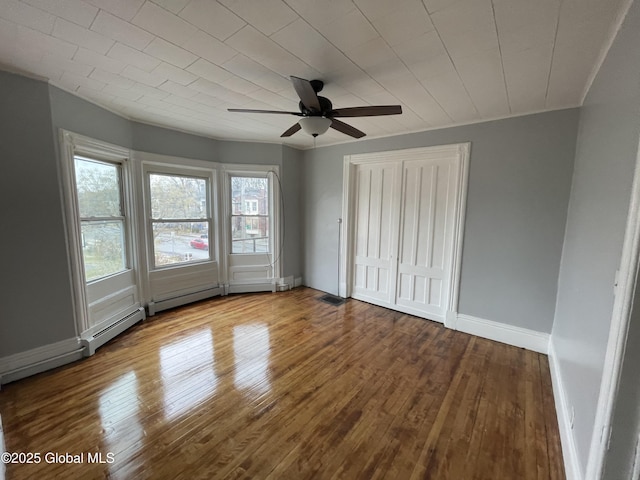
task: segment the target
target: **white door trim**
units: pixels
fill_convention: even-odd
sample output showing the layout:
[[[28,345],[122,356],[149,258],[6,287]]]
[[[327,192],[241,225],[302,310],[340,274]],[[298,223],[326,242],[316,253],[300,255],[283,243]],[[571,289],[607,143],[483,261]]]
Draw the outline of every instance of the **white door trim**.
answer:
[[[615,404],[618,393],[629,326],[636,289],[636,280],[640,271],[640,206],[640,144],[637,155],[622,253],[619,270],[608,340],[598,401],[585,478],[587,480],[600,480],[604,471],[605,461],[612,425]]]
[[[345,155],[343,165],[343,193],[341,233],[342,242],[340,250],[339,295],[345,298],[352,296],[353,261],[355,238],[355,172],[357,165],[381,162],[387,162],[391,159],[400,162],[406,159],[413,159],[417,155],[429,157],[445,154],[457,153],[458,175],[456,182],[456,200],[453,210],[455,221],[453,236],[453,253],[450,266],[452,274],[450,282],[446,316],[444,323],[448,328],[455,328],[458,308],[462,253],[467,192],[470,151],[470,142],[456,144],[352,155]]]

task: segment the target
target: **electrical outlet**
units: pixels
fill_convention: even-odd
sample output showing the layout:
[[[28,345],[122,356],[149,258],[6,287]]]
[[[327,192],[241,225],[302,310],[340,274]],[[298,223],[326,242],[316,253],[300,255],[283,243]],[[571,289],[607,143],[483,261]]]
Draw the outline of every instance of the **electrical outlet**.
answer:
[[[574,428],[575,414],[575,410],[574,406],[571,406],[570,413],[570,428],[572,429]]]

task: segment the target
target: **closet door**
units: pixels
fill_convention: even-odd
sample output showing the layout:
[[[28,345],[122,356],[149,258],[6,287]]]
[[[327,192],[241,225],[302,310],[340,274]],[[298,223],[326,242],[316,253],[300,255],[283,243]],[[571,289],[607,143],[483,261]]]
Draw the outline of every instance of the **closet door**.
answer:
[[[399,217],[400,170],[398,162],[359,164],[356,171],[355,198],[355,230],[353,284],[353,297],[358,299],[385,306],[392,306],[395,302],[395,290],[397,270],[396,259]]]
[[[448,315],[457,309],[457,279],[459,275],[459,264],[464,186],[462,181],[469,145],[453,145],[358,155],[346,158],[346,196],[350,210],[347,214],[346,281],[350,282],[346,292],[354,298],[444,323]]]
[[[396,304],[405,311],[439,321],[444,322],[449,291],[450,268],[452,252],[455,192],[455,158],[439,158],[407,161],[403,162],[403,186],[401,196],[401,219],[399,233],[398,270],[396,293]]]

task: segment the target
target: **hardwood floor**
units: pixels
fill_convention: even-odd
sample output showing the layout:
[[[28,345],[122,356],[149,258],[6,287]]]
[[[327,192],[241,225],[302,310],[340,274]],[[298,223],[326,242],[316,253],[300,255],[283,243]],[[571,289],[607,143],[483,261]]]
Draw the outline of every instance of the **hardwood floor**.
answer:
[[[231,296],[209,300],[153,316],[98,350],[92,358],[4,386],[0,394],[0,412],[6,452],[40,453],[40,463],[6,465],[6,479],[93,478],[138,478],[365,479],[561,479],[565,476],[546,356],[449,330],[439,324],[352,300],[337,308],[319,301],[322,292],[302,287],[288,292]],[[83,463],[59,463],[67,452]],[[90,463],[96,454],[101,453],[103,463]]]

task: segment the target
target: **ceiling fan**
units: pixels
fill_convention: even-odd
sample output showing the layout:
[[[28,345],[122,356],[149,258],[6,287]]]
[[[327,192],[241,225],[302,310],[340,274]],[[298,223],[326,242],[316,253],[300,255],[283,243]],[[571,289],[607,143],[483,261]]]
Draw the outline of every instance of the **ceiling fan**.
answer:
[[[272,110],[237,109],[228,109],[229,112],[255,113],[286,114],[302,117],[299,122],[295,124],[283,133],[280,137],[288,137],[302,129],[314,137],[324,133],[331,128],[355,138],[363,138],[366,134],[352,126],[337,119],[337,117],[358,117],[402,114],[401,105],[365,106],[333,109],[331,101],[325,97],[316,95],[323,89],[324,82],[320,80],[308,80],[292,76],[290,78],[293,84],[294,88],[300,99],[299,106],[300,112]]]

